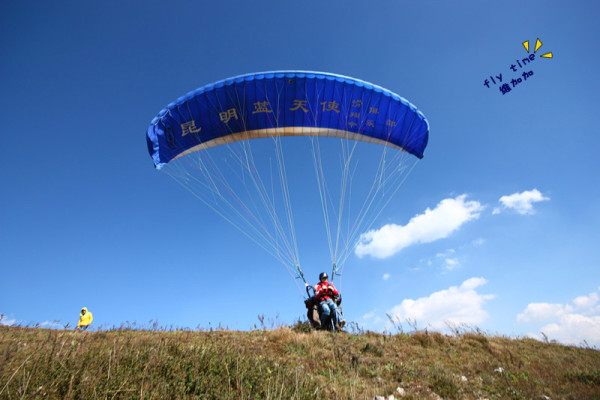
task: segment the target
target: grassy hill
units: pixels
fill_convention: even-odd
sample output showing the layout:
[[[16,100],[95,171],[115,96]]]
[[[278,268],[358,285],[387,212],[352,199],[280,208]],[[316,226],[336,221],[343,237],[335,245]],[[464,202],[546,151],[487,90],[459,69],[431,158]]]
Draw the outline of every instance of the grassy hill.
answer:
[[[0,326],[0,399],[50,398],[57,399],[372,399],[376,396],[416,399],[600,399],[600,351],[589,348],[573,347],[527,339],[512,339],[485,335],[477,331],[457,332],[451,336],[424,331],[387,335],[355,330],[351,333],[310,332],[299,322],[294,328],[263,329],[246,332],[222,330],[201,331],[116,329],[98,332],[79,332],[33,328]]]

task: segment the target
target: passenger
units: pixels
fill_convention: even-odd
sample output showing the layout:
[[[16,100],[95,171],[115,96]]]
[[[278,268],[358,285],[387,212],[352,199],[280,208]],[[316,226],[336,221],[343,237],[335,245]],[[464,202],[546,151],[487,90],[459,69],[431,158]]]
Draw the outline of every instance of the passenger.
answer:
[[[319,308],[321,312],[320,318],[321,322],[321,329],[326,329],[329,322],[330,314],[333,321],[334,326],[336,330],[341,330],[344,326],[346,322],[342,317],[341,313],[333,297],[340,295],[336,288],[332,284],[328,282],[328,275],[323,271],[319,276],[320,282],[313,287],[315,295],[319,302]]]

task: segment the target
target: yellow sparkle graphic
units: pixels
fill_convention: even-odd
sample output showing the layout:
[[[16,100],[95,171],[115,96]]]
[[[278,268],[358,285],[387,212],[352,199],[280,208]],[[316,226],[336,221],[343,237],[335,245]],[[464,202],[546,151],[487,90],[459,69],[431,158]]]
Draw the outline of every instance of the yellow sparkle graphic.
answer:
[[[537,38],[535,47],[534,52],[534,53],[543,45],[540,39],[538,38]],[[553,58],[553,54],[552,52],[548,52],[540,56],[540,57],[547,58]],[[522,43],[528,53],[530,52],[529,47],[529,41],[527,40]]]

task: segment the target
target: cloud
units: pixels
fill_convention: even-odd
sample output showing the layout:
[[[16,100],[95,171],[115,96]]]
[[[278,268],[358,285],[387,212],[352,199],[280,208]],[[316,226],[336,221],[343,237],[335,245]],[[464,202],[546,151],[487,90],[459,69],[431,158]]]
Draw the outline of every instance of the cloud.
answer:
[[[376,310],[375,310],[363,315],[362,318],[364,321],[368,321],[370,324],[375,325],[381,325],[384,321],[382,318],[378,316]]]
[[[562,343],[576,345],[582,344],[586,341],[589,345],[596,346],[600,346],[600,315],[590,316],[586,316],[579,314],[566,314],[559,319],[559,321],[543,326],[541,330],[548,338]]]
[[[499,201],[503,206],[494,209],[492,214],[499,214],[504,209],[511,209],[522,215],[532,214],[536,211],[533,208],[533,203],[550,200],[550,198],[543,196],[540,190],[534,189],[529,191],[525,191],[521,193],[516,193],[509,195],[502,196]]]
[[[390,278],[390,274],[389,273],[385,273],[382,278],[384,280],[388,280]]]
[[[2,314],[0,314],[0,326],[11,326],[17,324],[18,321],[13,318],[11,318],[9,319],[6,315]]]
[[[573,302],[574,305],[579,308],[590,308],[594,306],[598,301],[599,297],[597,293],[591,293],[590,295],[586,296],[580,296],[574,299]]]
[[[465,248],[479,246],[485,243],[484,239],[479,238],[458,247],[458,252],[456,249],[452,248],[446,250],[435,254],[435,257],[427,259],[421,259],[420,262],[425,263],[429,266],[435,265],[440,268],[445,272],[452,271],[461,267],[462,262],[465,257],[460,254]]]
[[[366,319],[365,320],[374,318],[376,314],[375,311],[372,311],[367,313],[362,316],[362,319]]]
[[[596,306],[600,298],[598,291],[585,296],[579,296],[574,299],[571,304],[530,303],[523,312],[517,316],[517,322],[533,322],[546,323],[539,330],[551,340],[555,340],[565,344],[569,344],[578,345],[583,343],[584,341],[593,346],[600,346],[600,307]],[[531,335],[538,337],[541,335]]]
[[[443,252],[438,253],[434,256],[442,258],[451,256],[452,255],[456,254],[456,250],[454,249],[449,249]]]
[[[405,321],[409,319],[416,322],[421,327],[427,326],[437,330],[444,330],[448,323],[455,325],[467,324],[472,325],[481,323],[489,316],[483,308],[486,301],[493,299],[494,295],[479,294],[476,289],[488,282],[485,278],[475,277],[465,281],[459,286],[453,286],[447,289],[432,293],[430,296],[417,299],[406,299],[400,304],[392,308],[388,313],[394,321]]]
[[[517,322],[541,322],[551,320],[555,318],[558,318],[566,314],[568,311],[565,306],[560,304],[540,303],[530,303],[523,312],[517,316]]]
[[[61,329],[65,329],[64,325],[57,321],[46,321],[38,324],[30,323],[26,326],[30,327],[32,326],[38,328]],[[23,321],[19,321],[14,318],[10,318],[5,315],[0,313],[0,326],[23,326],[24,322]]]
[[[457,258],[447,258],[445,261],[444,269],[448,270],[449,271],[456,269],[458,266],[459,268],[459,262]]]
[[[40,324],[40,327],[44,328],[55,329],[65,329],[65,326],[57,321],[45,321]]]
[[[422,243],[428,243],[445,238],[458,229],[466,222],[479,218],[483,207],[478,201],[466,201],[467,195],[462,195],[455,198],[448,198],[443,200],[432,210],[427,208],[424,213],[414,217],[405,225],[388,224],[377,230],[372,230],[362,234],[357,245],[355,252],[359,257],[370,255],[377,258],[386,258],[391,256],[411,245]]]

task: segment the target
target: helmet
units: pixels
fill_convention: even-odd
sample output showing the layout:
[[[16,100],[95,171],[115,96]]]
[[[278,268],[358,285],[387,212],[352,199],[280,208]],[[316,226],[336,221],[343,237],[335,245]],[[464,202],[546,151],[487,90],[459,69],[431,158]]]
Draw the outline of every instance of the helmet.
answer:
[[[319,279],[320,280],[324,278],[328,278],[328,277],[327,273],[323,272],[321,274],[320,272]]]

